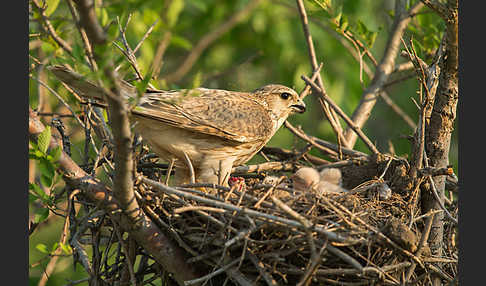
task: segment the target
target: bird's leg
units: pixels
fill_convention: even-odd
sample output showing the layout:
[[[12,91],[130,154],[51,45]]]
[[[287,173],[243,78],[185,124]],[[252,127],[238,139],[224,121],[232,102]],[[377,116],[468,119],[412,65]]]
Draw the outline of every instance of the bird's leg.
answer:
[[[190,182],[190,183],[194,183],[196,182],[195,177],[195,173],[193,165],[189,157],[186,152],[182,151],[185,160],[184,161],[186,165],[188,170],[189,170]]]
[[[170,178],[171,173],[174,166],[175,160],[177,159],[173,158],[172,158],[169,163],[166,176],[165,183],[167,185],[168,185]]]
[[[228,179],[229,179],[233,164],[236,158],[234,157],[229,157],[222,160],[218,159],[206,158],[198,168],[197,176],[196,180],[199,182],[210,183],[226,186],[228,186]]]
[[[190,174],[189,169],[180,166],[176,166],[175,169],[175,173],[173,183],[173,185],[178,186],[191,183],[191,178]]]

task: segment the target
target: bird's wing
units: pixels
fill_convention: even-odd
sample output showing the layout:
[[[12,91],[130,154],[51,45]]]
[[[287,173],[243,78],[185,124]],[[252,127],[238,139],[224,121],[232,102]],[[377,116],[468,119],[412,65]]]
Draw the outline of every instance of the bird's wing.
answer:
[[[230,92],[222,90],[200,88],[191,90],[170,91],[159,93],[146,93],[142,98],[139,104],[132,110],[132,114],[153,119],[172,126],[200,133],[208,134],[243,143],[266,139],[272,134],[273,124],[271,119],[263,106],[252,100],[245,93]]]

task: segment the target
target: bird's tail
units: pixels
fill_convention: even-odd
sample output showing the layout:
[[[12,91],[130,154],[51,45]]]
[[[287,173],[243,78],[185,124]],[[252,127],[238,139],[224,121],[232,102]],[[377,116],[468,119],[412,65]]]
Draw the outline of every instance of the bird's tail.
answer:
[[[89,99],[89,98],[98,100],[103,102],[105,97],[105,93],[102,88],[86,79],[85,77],[80,74],[75,72],[64,66],[58,65],[48,66],[48,68],[56,77],[67,85],[75,91],[79,96]],[[121,92],[124,97],[128,98],[136,96],[137,94],[136,88],[132,85],[123,80],[119,80],[118,83],[121,88]]]

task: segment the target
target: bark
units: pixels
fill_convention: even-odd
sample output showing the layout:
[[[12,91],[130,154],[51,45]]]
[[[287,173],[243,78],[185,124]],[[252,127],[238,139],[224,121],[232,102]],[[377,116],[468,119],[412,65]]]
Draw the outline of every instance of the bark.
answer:
[[[196,267],[186,263],[187,257],[185,251],[178,246],[163,233],[160,228],[151,221],[142,211],[138,212],[139,223],[134,226],[132,220],[121,207],[119,202],[115,199],[111,190],[101,182],[88,174],[75,163],[66,153],[63,152],[58,162],[59,166],[58,171],[62,174],[65,181],[68,185],[75,189],[79,189],[84,196],[104,210],[138,242],[147,252],[151,254],[158,263],[160,263],[165,270],[173,274],[175,279],[179,285],[184,285],[184,280],[191,280],[201,276]],[[32,139],[44,130],[44,126],[39,120],[34,111],[29,110],[29,133]],[[59,146],[59,142],[52,136],[49,148],[54,148]]]
[[[370,84],[363,93],[359,104],[352,114],[351,119],[357,127],[362,128],[370,116],[378,97],[393,70],[395,66],[395,61],[398,54],[402,36],[412,18],[411,17],[423,7],[423,4],[419,2],[412,7],[409,11],[405,11],[405,1],[401,1],[397,0],[395,7],[395,11],[396,15],[392,26],[391,33],[385,48],[384,56],[376,68],[375,74]],[[346,147],[351,148],[354,146],[358,137],[351,127],[348,127],[344,133],[344,136],[346,140]]]
[[[429,165],[438,168],[446,167],[449,163],[449,153],[451,136],[456,115],[456,109],[458,98],[458,0],[448,1],[446,8],[447,14],[442,16],[446,22],[446,38],[445,55],[442,60],[441,65],[441,73],[439,79],[439,83],[431,116],[426,127],[426,150],[429,160]],[[442,246],[444,226],[443,224],[444,214],[442,213],[435,214],[428,242],[433,254],[440,255],[442,251]],[[425,213],[433,209],[440,209],[439,203],[428,189],[422,190],[422,212]],[[444,193],[446,176],[437,176],[433,179],[442,202],[444,197]],[[434,284],[436,285],[440,284],[440,279],[435,279]]]

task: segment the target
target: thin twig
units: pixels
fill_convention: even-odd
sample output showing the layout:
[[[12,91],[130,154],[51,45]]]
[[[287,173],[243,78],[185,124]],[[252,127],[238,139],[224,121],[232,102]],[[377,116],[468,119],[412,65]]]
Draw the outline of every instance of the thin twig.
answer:
[[[217,207],[221,207],[228,210],[235,211],[242,214],[246,214],[252,217],[260,219],[274,221],[299,228],[303,228],[302,224],[298,222],[284,218],[241,207],[237,207],[232,204],[228,204],[223,202],[217,201],[194,195],[190,193],[166,186],[160,183],[141,176],[138,178],[145,183],[164,193],[185,197],[202,203],[206,203]],[[327,236],[329,240],[345,243],[357,243],[360,241],[350,238],[341,236],[341,235],[327,230],[320,225],[313,225],[312,230]]]
[[[378,65],[373,78],[370,84],[363,93],[359,104],[354,111],[351,117],[353,122],[356,124],[356,127],[362,128],[369,117],[377,99],[378,95],[387,81],[394,68],[395,62],[399,49],[400,39],[410,21],[412,16],[423,7],[422,3],[418,2],[407,11],[405,9],[405,1],[400,0],[395,3],[395,16],[392,28],[392,30],[385,48],[384,56]],[[344,134],[347,141],[346,147],[352,148],[357,140],[357,134],[351,131],[355,130],[349,125]]]
[[[72,47],[58,35],[57,34],[54,28],[45,14],[45,9],[39,4],[38,0],[32,0],[35,6],[38,10],[42,21],[46,28],[48,33],[57,44],[71,55],[72,55]]]
[[[368,138],[361,130],[359,126],[352,121],[341,109],[340,107],[333,102],[333,100],[323,93],[321,89],[313,82],[307,77],[303,74],[302,78],[304,81],[311,85],[314,90],[319,93],[321,93],[322,97],[345,121],[348,125],[363,141],[370,150],[371,151],[375,154],[379,154],[380,153],[376,147],[374,145]]]
[[[309,30],[309,26],[308,19],[303,0],[296,0],[298,10],[301,20],[304,34],[308,50],[311,65],[314,71],[318,69],[318,64],[317,60],[314,46],[311,35]],[[338,134],[342,133],[342,128],[339,121],[337,117],[329,107],[326,101],[324,108],[324,112],[331,125],[334,131]],[[320,73],[317,76],[318,86],[322,89],[323,93],[326,93],[325,87],[322,80]]]

